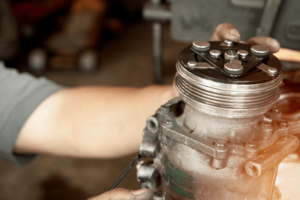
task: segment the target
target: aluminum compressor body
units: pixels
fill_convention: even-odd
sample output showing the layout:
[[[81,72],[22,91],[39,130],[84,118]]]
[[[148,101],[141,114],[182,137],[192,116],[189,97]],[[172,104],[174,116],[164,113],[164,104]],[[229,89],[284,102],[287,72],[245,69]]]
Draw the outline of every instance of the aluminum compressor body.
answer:
[[[295,150],[300,145],[296,137],[289,134],[289,126],[286,120],[281,119],[281,113],[274,105],[280,97],[279,85],[282,81],[281,62],[269,52],[268,48],[258,45],[251,46],[227,41],[219,42],[194,41],[192,45],[182,51],[176,66],[178,74],[175,84],[180,96],[161,106],[154,115],[148,118],[140,150],[140,154],[145,157],[153,158],[153,161],[139,163],[137,167],[137,177],[143,188],[147,187],[153,190],[156,199],[167,200],[191,199],[212,200],[277,200],[278,198],[274,188],[278,166],[282,159]]]

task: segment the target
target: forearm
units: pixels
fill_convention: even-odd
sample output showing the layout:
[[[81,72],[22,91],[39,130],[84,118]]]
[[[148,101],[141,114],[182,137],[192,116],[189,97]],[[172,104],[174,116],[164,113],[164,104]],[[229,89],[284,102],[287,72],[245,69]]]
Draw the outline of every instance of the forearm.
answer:
[[[16,152],[27,153],[46,153],[69,156],[102,158],[115,157],[137,152],[142,138],[143,129],[145,125],[146,118],[154,113],[159,106],[173,97],[171,86],[153,86],[142,88],[122,88],[93,86],[95,87],[84,87],[69,89],[65,89],[52,95],[43,102],[34,112],[27,121],[22,129],[16,144]]]

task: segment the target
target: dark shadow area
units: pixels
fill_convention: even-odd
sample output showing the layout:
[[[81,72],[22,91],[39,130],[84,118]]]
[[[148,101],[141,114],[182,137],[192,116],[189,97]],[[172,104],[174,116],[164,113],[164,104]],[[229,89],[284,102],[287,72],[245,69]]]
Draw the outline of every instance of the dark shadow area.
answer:
[[[69,181],[65,180],[61,175],[55,174],[51,174],[45,179],[40,182],[41,194],[40,200],[45,200],[78,200],[87,199],[89,196],[81,189],[75,186],[71,185]]]

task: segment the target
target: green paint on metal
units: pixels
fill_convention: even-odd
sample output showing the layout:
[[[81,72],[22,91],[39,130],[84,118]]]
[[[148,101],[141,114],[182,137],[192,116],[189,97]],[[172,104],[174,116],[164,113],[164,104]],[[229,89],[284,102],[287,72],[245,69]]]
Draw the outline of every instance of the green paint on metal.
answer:
[[[170,188],[178,194],[188,198],[190,199],[194,199],[194,191],[195,193],[194,187],[194,177],[184,172],[177,168],[171,163],[169,161],[166,157],[164,160],[164,165],[163,178],[166,184]]]

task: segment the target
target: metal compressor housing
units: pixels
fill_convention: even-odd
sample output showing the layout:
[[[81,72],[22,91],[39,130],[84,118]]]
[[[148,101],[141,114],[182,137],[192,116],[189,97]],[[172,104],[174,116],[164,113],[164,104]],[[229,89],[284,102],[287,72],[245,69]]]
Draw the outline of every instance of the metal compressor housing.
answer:
[[[255,67],[239,77],[230,77],[205,63],[202,65],[203,60],[189,47],[181,52],[177,66],[178,75],[176,79],[176,88],[181,96],[171,100],[160,107],[154,115],[148,118],[140,150],[141,156],[153,158],[152,162],[140,164],[138,170],[138,180],[142,182],[142,186],[152,189],[155,194],[155,199],[176,200],[183,199],[220,200],[235,200],[241,199],[254,200],[277,200],[276,192],[274,192],[275,183],[278,166],[282,159],[297,148],[299,144],[297,137],[288,134],[289,126],[287,121],[282,119],[279,110],[272,107],[280,97],[279,85],[282,79],[280,62],[272,55],[262,61],[264,65],[271,65],[279,73],[270,75],[261,69]],[[187,64],[190,61],[199,63],[200,68],[192,68]]]

